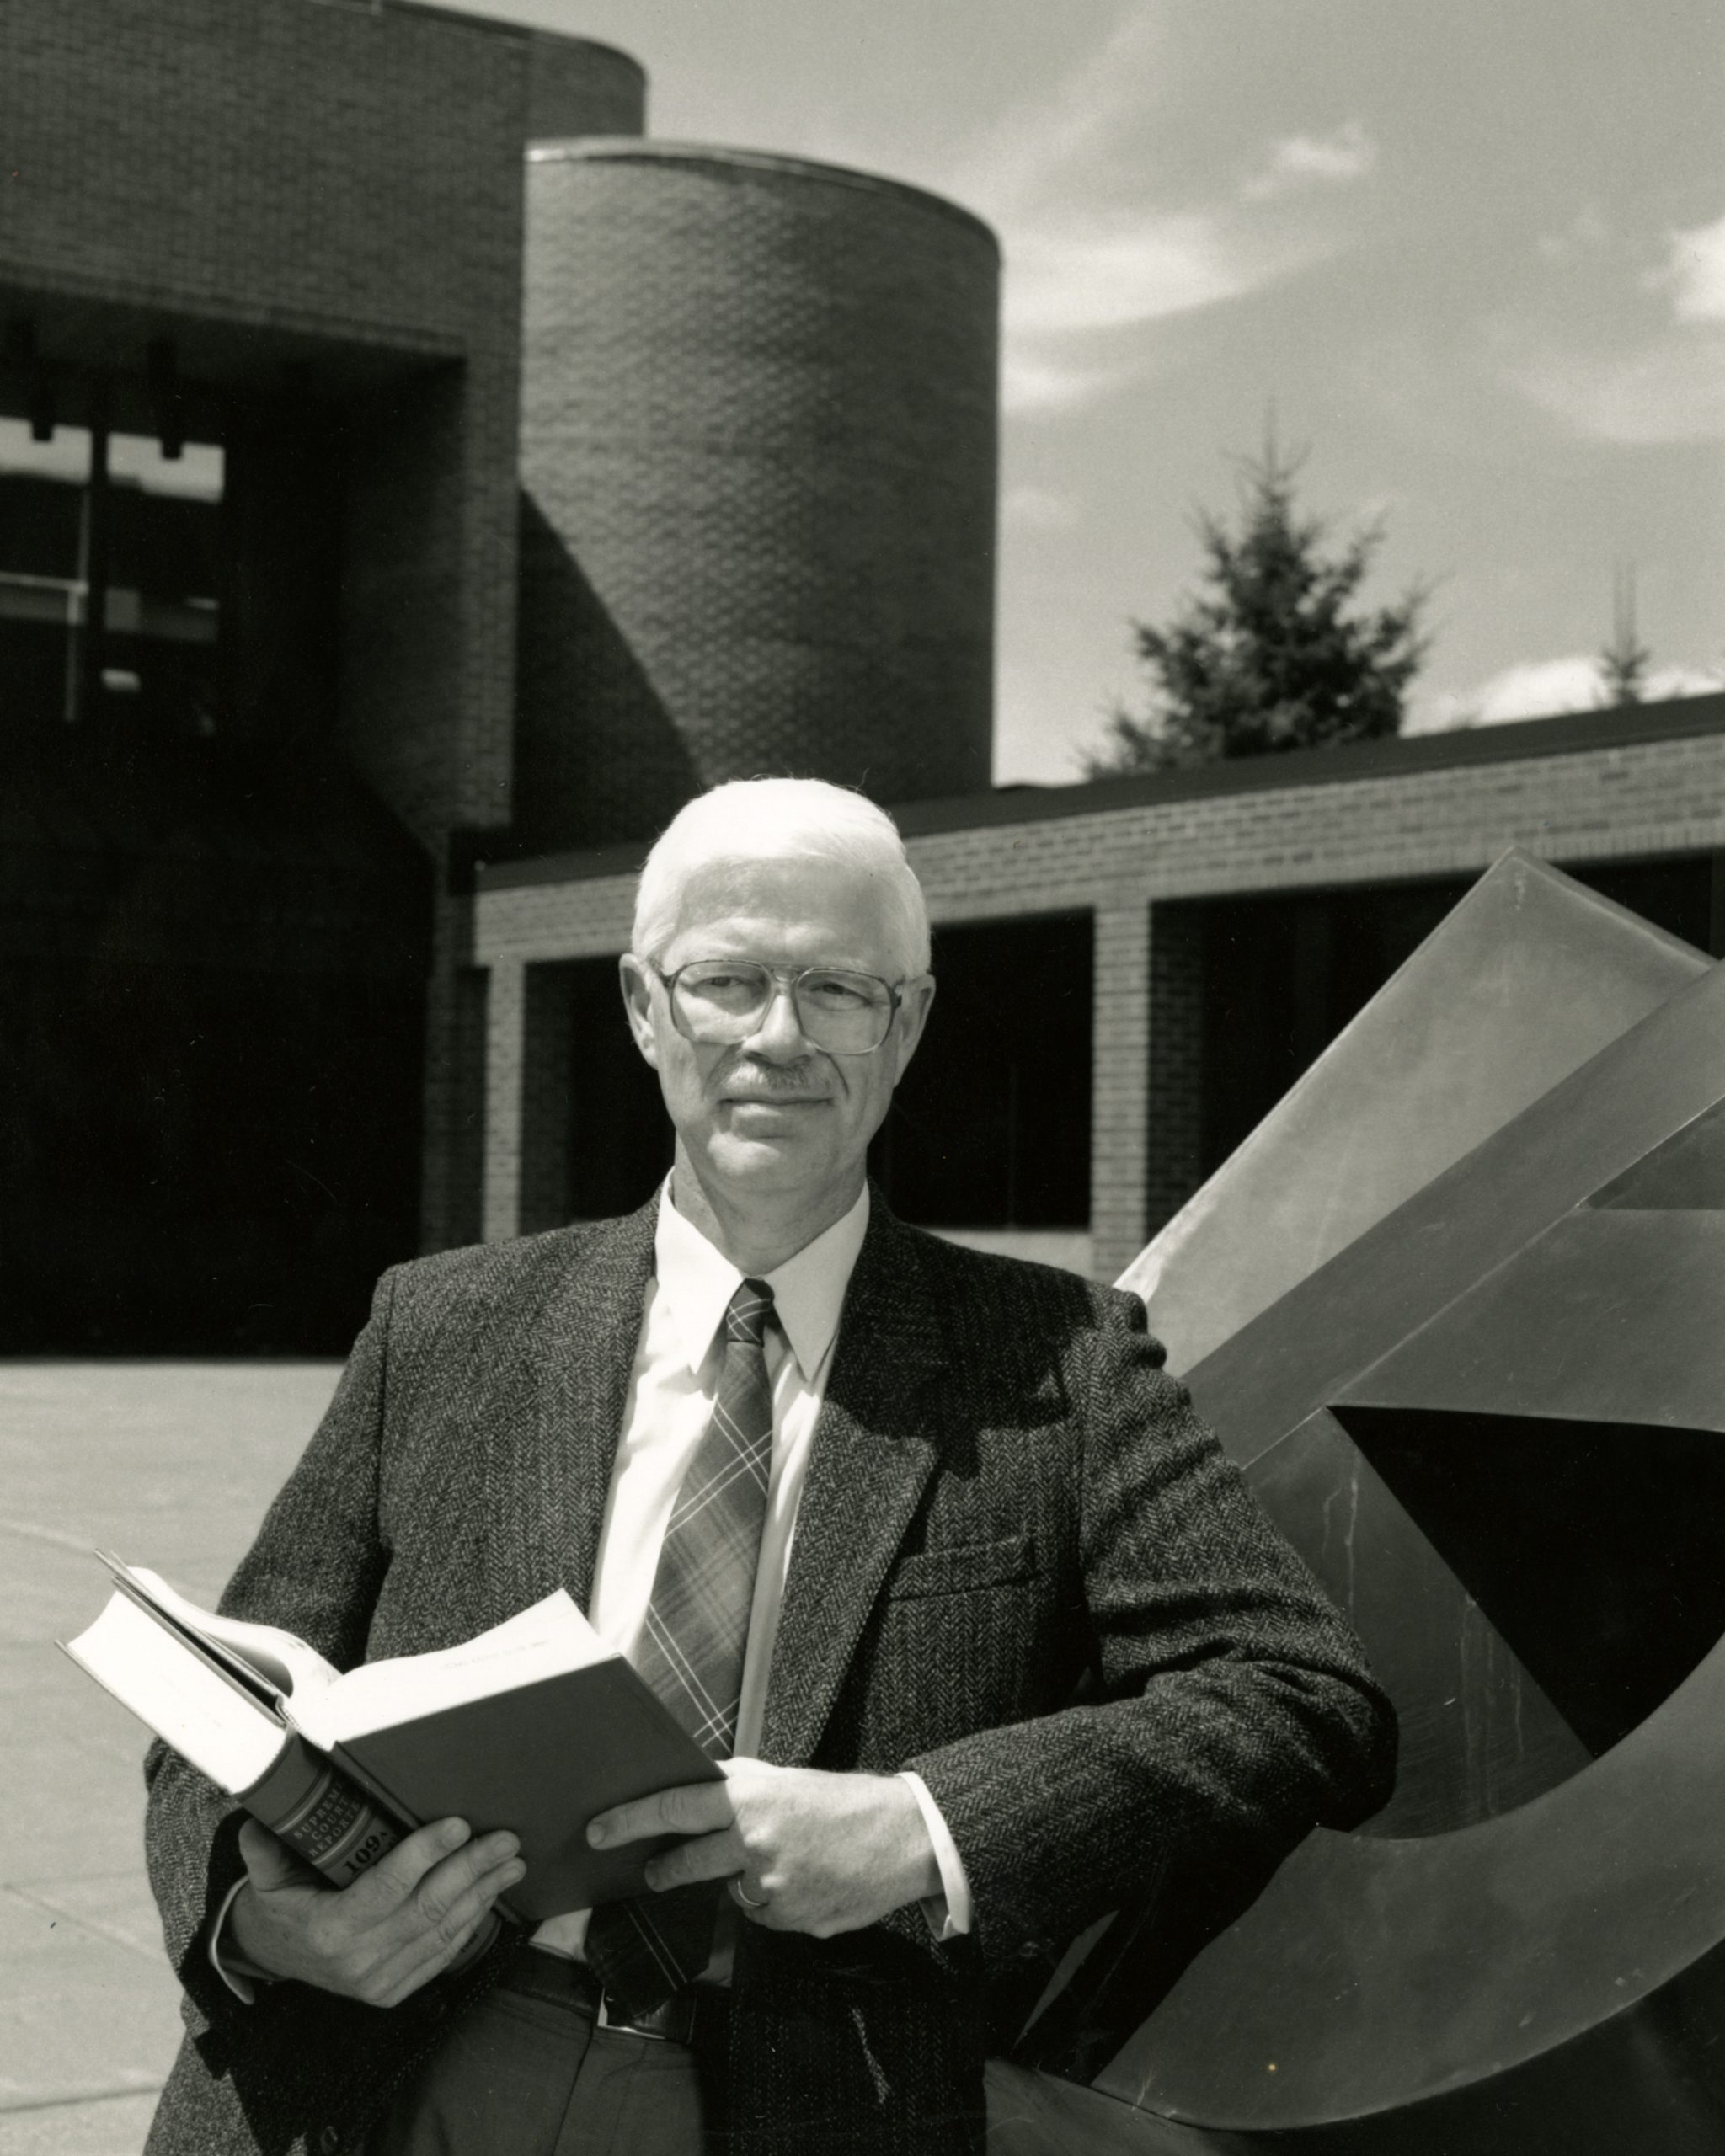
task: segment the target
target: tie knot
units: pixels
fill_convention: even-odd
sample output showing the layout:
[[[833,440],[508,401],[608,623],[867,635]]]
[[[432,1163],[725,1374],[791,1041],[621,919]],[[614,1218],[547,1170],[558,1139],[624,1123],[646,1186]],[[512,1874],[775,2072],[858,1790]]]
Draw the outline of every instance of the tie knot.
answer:
[[[774,1316],[773,1291],[764,1281],[745,1278],[735,1290],[725,1310],[724,1326],[726,1341],[761,1345],[766,1327]]]

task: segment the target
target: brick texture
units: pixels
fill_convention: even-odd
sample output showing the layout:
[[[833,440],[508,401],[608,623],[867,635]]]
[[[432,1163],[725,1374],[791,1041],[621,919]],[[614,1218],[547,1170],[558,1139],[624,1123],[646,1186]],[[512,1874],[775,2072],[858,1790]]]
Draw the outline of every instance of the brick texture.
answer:
[[[526,1069],[526,969],[519,962],[491,965],[488,1001],[489,1054],[486,1070],[482,1221],[484,1241],[506,1239],[521,1232],[522,1176],[522,1107]]]
[[[1392,744],[1365,776],[1348,776],[1333,751],[1284,760],[1278,786],[1113,805],[1116,788],[1075,788],[1060,797],[1061,813],[1022,822],[964,821],[956,803],[952,827],[916,830],[907,842],[937,923],[996,920],[1087,907],[1097,922],[1092,1229],[1097,1273],[1111,1278],[1196,1184],[1200,984],[1193,928],[1178,900],[1479,873],[1512,844],[1562,866],[1725,849],[1725,711],[1716,729],[1506,759],[1459,744],[1453,763],[1397,773]],[[578,857],[488,871],[475,903],[475,956],[512,976],[523,963],[618,952],[627,947],[633,878],[619,872],[584,876]],[[518,1028],[493,1025],[491,1104],[509,1120],[492,1140],[499,1163],[519,1150],[521,1054]],[[513,1232],[515,1215],[500,1177],[490,1233]],[[937,827],[937,805],[919,819]]]
[[[529,163],[521,469],[525,490],[516,831],[533,847],[601,842],[650,833],[692,792],[728,776],[787,771],[860,783],[888,801],[972,789],[987,783],[991,702],[998,250],[986,229],[948,204],[881,181],[750,153],[593,144],[536,151]]]
[[[445,895],[437,901],[435,947],[427,1001],[426,1051],[422,1098],[421,1246],[434,1249],[454,1246],[483,1239],[489,1020],[490,970],[470,962],[471,910]]]
[[[289,365],[303,371],[314,393],[350,392],[357,351],[388,387],[355,414],[352,578],[347,595],[344,728],[360,768],[428,845],[452,821],[493,819],[507,799],[513,660],[514,459],[520,305],[521,167],[533,76],[530,40],[436,12],[312,6],[304,0],[12,0],[0,13],[0,115],[8,170],[0,265],[12,307],[31,312],[50,360],[89,355],[136,371],[147,335],[174,334],[182,352],[258,394],[279,393]],[[424,520],[407,534],[379,515],[368,477],[397,481],[409,465]],[[403,371],[442,360],[444,376],[430,392],[401,387]],[[392,672],[387,656],[423,648],[435,663]]]
[[[624,52],[592,41],[526,31],[529,59],[526,136],[532,140],[592,136],[640,136],[645,126],[646,75],[638,62]]]
[[[1202,1181],[1204,1002],[1203,957],[1199,909],[1175,900],[1152,905],[1148,991],[1150,1051],[1141,1235],[1130,1256],[1183,1203]]]
[[[1098,1275],[1111,1278],[1124,1267],[1145,1241],[1146,1113],[1150,1054],[1151,909],[1144,901],[1130,900],[1096,908],[1093,979],[1091,1234],[1092,1265]]]
[[[63,371],[62,417],[77,418],[76,383],[99,367],[113,377],[117,403],[148,420],[143,376],[148,341],[172,338],[186,390],[234,447],[234,590],[226,595],[231,722],[237,734],[325,755],[332,739],[435,861],[457,829],[507,821],[513,772],[523,155],[531,136],[639,132],[645,82],[638,63],[609,47],[415,6],[312,4],[312,0],[8,0],[0,9],[0,317],[31,324],[42,361]],[[480,1226],[477,1037],[484,977],[462,974],[469,921],[438,919],[426,1053],[425,1233],[433,1244],[462,1239]],[[22,410],[26,383],[0,371],[0,408]],[[326,603],[304,566],[322,558],[335,586]]]

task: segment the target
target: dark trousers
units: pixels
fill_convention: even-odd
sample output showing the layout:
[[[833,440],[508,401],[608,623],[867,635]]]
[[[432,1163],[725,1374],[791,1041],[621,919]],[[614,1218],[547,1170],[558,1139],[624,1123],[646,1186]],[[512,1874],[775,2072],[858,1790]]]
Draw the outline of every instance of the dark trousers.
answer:
[[[366,2143],[367,2156],[702,2156],[704,2129],[718,2107],[702,2090],[713,2069],[688,2046],[596,2026],[592,2002],[551,1957],[529,1952],[523,1967],[458,2020],[431,2060],[397,2097]]]

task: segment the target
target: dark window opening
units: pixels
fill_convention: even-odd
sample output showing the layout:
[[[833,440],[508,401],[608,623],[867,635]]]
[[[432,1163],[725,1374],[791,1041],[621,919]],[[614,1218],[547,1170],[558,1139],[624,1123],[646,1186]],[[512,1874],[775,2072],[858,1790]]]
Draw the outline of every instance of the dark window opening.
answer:
[[[531,1233],[570,1221],[607,1218],[632,1212],[647,1201],[671,1165],[672,1135],[654,1072],[638,1053],[625,1018],[615,955],[530,967],[527,970],[526,1059],[523,1096],[522,1228]]]
[[[1189,903],[1199,921],[1203,976],[1200,1091],[1200,1180],[1220,1166],[1477,879],[1469,877],[1392,885],[1369,885]],[[1704,951],[1716,931],[1715,868],[1711,855],[1653,861],[1561,867],[1578,881]]]
[[[0,1049],[0,1132],[9,1165],[11,1234],[0,1259],[0,1347],[8,1352],[341,1353],[361,1322],[378,1273],[416,1247],[425,1000],[415,973],[268,967],[248,952],[238,963],[156,962],[109,950],[84,968],[16,959],[0,965],[0,1000],[8,1020]]]
[[[932,963],[938,987],[927,1029],[873,1150],[872,1167],[895,1210],[918,1224],[951,1228],[1085,1229],[1089,1223],[1092,1082],[1092,920],[1087,912],[943,927],[935,936]]]
[[[208,444],[190,445],[172,461],[145,438],[115,433],[97,458],[88,429],[61,427],[46,446],[34,443],[22,421],[0,419],[0,744],[72,724],[118,723],[136,736],[206,736],[217,730],[223,453]]]
[[[0,416],[0,793],[8,810],[8,873],[17,899],[0,963],[0,1155],[7,1161],[8,1234],[0,1247],[0,1346],[10,1352],[342,1353],[363,1319],[377,1273],[417,1247],[432,879],[427,855],[334,753],[306,753],[312,729],[334,734],[334,655],[339,645],[342,474],[334,457],[309,455],[286,408],[259,402],[243,472],[224,451],[189,440],[176,459],[142,436],[109,433],[104,486],[97,435],[66,425],[36,444],[22,422]]]

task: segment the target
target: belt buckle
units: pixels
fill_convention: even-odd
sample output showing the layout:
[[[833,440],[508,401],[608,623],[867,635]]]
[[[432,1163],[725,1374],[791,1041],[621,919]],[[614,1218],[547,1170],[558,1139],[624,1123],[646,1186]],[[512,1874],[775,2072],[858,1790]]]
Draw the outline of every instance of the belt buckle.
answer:
[[[612,2029],[650,2041],[669,2041],[672,2039],[665,2031],[648,2026],[642,2022],[622,2015],[613,2016],[611,2010],[609,1992],[601,1987],[595,2026],[601,2029]]]

